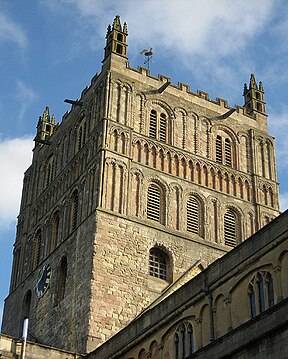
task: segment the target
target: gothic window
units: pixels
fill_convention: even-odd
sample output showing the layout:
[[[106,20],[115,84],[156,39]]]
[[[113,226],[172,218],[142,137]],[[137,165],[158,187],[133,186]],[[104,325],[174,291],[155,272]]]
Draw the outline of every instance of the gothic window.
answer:
[[[150,113],[149,135],[149,137],[159,140],[163,142],[168,142],[168,133],[167,118],[165,114],[163,113],[157,113],[157,111],[153,109]]]
[[[201,235],[201,218],[200,220],[201,214],[201,207],[199,201],[193,196],[192,196],[188,199],[187,204],[187,231],[190,232],[194,233],[198,235]]]
[[[175,352],[175,359],[180,359],[180,346],[179,339],[179,335],[176,331],[174,338]]]
[[[161,188],[157,185],[153,183],[149,185],[147,193],[147,218],[157,222],[159,222],[163,224],[164,220],[164,203],[163,192]]]
[[[77,190],[76,189],[73,193],[72,198],[71,215],[71,229],[73,232],[76,228],[78,223],[78,219],[79,201],[79,195]]]
[[[237,242],[237,221],[236,214],[230,209],[225,213],[224,218],[224,235],[225,245],[231,246],[232,247],[236,246]]]
[[[194,353],[194,335],[193,328],[192,324],[188,322],[185,322],[180,325],[175,333],[174,339],[175,353],[175,359],[181,359],[191,355]]]
[[[233,157],[232,144],[230,139],[228,138],[223,138],[223,137],[219,135],[218,134],[216,138],[215,151],[215,156],[216,162],[224,164],[230,167],[233,167]]]
[[[166,280],[168,279],[168,259],[166,253],[161,250],[158,248],[151,248],[149,254],[149,273],[151,276]]]
[[[250,307],[251,318],[254,318],[256,315],[256,310],[255,293],[254,288],[252,284],[250,282],[248,290],[249,297]]]
[[[274,306],[274,298],[273,279],[271,273],[267,272],[261,272],[256,273],[250,282],[248,288],[248,292],[250,304],[250,309],[251,317],[253,318],[267,309]]]
[[[67,257],[65,256],[63,257],[62,258],[60,264],[58,282],[58,287],[57,300],[60,301],[64,298],[65,294],[66,285],[67,273]]]
[[[41,247],[42,239],[41,230],[39,229],[36,233],[34,240],[34,254],[33,267],[34,269],[39,265],[41,256]]]
[[[57,211],[54,215],[52,219],[51,232],[52,230],[51,237],[51,241],[50,252],[54,251],[58,244],[59,230],[59,225],[60,221],[59,212]]]

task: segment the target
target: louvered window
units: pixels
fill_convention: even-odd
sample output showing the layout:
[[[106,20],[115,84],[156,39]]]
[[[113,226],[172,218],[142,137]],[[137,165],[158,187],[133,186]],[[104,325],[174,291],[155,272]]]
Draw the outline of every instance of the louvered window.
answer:
[[[226,165],[231,167],[232,165],[231,148],[231,143],[229,139],[225,139],[225,163]]]
[[[166,280],[167,280],[167,264],[166,255],[161,250],[156,248],[152,248],[150,251],[149,258],[149,273],[151,276]]]
[[[167,119],[165,114],[161,112],[159,116],[159,112],[158,114],[156,110],[151,110],[150,115],[149,133],[149,137],[156,139],[162,142],[167,142],[168,138],[168,134],[167,129],[168,129],[167,124]]]
[[[157,112],[154,110],[152,110],[150,114],[150,124],[149,133],[149,137],[156,138],[157,130]]]
[[[41,256],[41,249],[42,239],[41,230],[40,230],[38,231],[37,232],[35,238],[34,256],[34,268],[35,268],[39,265]]]
[[[152,184],[148,187],[147,202],[147,218],[155,221],[160,222],[161,216],[161,194],[160,190],[158,186],[154,184]]]
[[[199,208],[199,204],[196,198],[192,197],[187,201],[187,231],[190,232],[200,235],[200,223]]]
[[[233,211],[229,210],[225,213],[224,218],[224,231],[225,245],[232,246],[232,247],[236,246],[236,233],[237,235],[236,226],[236,217]]]
[[[166,118],[165,114],[161,113],[160,118],[160,130],[159,137],[160,141],[165,142],[166,142]]]
[[[222,163],[222,140],[221,136],[217,136],[216,141],[216,161],[220,163]]]
[[[78,214],[79,200],[79,196],[77,191],[75,191],[73,195],[72,213],[72,230],[75,230],[77,226],[78,218]]]

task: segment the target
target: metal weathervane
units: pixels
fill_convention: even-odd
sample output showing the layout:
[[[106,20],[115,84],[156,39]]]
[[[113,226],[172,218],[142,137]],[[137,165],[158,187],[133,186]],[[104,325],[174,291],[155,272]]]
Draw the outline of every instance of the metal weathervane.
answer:
[[[147,64],[148,69],[150,69],[150,61],[152,60],[153,52],[151,47],[149,51],[148,49],[143,49],[140,53],[140,54],[145,56],[144,66],[145,65]]]

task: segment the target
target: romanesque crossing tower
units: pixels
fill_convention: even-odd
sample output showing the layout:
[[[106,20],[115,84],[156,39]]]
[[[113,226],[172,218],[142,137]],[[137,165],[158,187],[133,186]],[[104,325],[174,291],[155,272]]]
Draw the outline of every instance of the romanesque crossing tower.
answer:
[[[23,318],[30,317],[29,331],[30,339],[44,344],[79,352],[87,352],[98,346],[126,325],[155,300],[159,300],[252,234],[279,214],[278,188],[275,167],[274,140],[268,133],[263,84],[256,84],[254,74],[244,89],[244,106],[229,107],[227,101],[219,98],[212,101],[204,91],[192,92],[185,83],[172,84],[169,78],[162,75],[154,78],[146,68],[131,69],[127,57],[127,25],[117,16],[107,31],[105,52],[101,72],[93,77],[90,84],[58,124],[47,108],[39,120],[32,163],[25,174],[21,206],[18,222],[10,291],[5,303],[2,332],[14,336],[20,336]]]

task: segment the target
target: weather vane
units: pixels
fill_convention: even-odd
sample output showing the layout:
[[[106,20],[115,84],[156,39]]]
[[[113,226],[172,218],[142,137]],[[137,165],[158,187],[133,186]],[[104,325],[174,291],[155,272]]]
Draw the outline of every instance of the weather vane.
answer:
[[[147,64],[148,69],[150,69],[150,61],[152,60],[153,52],[151,47],[150,50],[146,49],[143,49],[140,53],[140,54],[145,56],[146,60],[145,58],[144,65]]]

